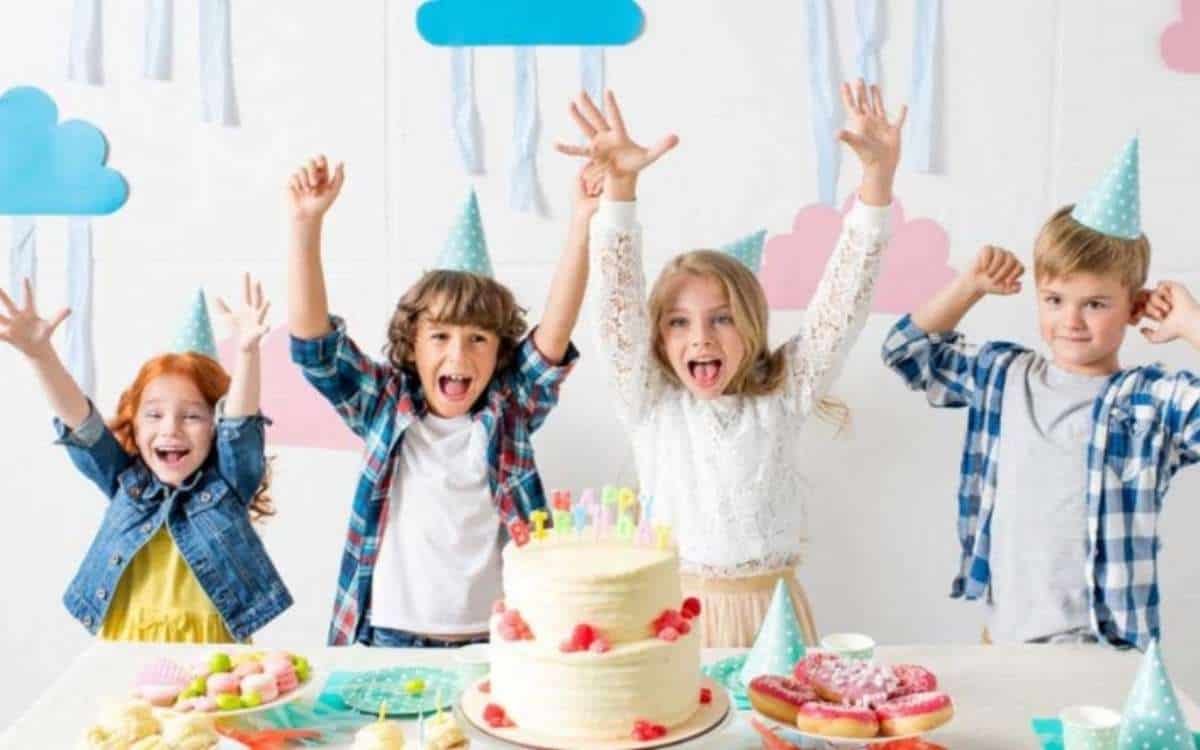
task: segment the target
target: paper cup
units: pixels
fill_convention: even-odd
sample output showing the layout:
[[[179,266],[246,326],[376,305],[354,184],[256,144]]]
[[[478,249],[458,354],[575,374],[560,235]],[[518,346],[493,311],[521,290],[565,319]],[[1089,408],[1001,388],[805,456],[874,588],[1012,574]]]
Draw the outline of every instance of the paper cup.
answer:
[[[1063,750],[1117,750],[1121,715],[1111,709],[1095,706],[1074,706],[1063,710],[1060,715],[1063,727]]]
[[[825,636],[820,642],[823,649],[847,659],[868,660],[874,658],[875,641],[867,635],[855,633],[839,633]]]
[[[490,653],[488,644],[470,644],[453,650],[453,657],[456,671],[460,680],[460,688],[465,689],[477,681],[488,675],[490,671]]]

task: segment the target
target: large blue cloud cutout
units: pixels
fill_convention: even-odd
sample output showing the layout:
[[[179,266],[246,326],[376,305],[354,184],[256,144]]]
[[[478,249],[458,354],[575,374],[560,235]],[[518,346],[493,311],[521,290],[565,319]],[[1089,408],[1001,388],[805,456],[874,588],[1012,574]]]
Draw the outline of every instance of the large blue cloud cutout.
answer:
[[[437,46],[534,45],[622,45],[639,37],[644,24],[644,15],[634,0],[427,0],[417,10],[417,29],[425,40]]]
[[[107,143],[102,133],[92,125],[78,119],[58,124],[58,107],[45,92],[33,87],[15,87],[0,95],[0,215],[98,215],[114,213],[128,199],[128,187],[121,174],[103,165],[107,155]]]

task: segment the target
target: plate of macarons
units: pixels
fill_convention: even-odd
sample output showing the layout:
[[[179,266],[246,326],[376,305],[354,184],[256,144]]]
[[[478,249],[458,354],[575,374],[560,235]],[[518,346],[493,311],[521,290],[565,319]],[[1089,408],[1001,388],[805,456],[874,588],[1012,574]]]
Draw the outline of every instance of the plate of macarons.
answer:
[[[193,663],[185,664],[169,659],[161,659],[146,665],[136,675],[133,694],[159,709],[182,713],[189,712],[214,714],[222,717],[242,715],[278,707],[302,697],[315,682],[313,670],[306,657],[286,651],[248,651],[235,653],[216,651]]]
[[[836,747],[865,746],[918,737],[942,726],[953,718],[954,707],[950,696],[939,690],[936,676],[925,667],[909,664],[891,666],[868,660],[851,659],[828,653],[811,653],[795,665],[792,676],[764,675],[754,678],[748,686],[747,693],[754,711],[763,718],[810,738],[821,740]]]

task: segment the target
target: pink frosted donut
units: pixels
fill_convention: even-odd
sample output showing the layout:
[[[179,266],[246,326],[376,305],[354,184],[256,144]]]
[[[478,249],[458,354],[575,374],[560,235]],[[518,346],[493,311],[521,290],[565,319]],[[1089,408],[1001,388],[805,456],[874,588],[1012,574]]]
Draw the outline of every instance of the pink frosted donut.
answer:
[[[949,721],[953,714],[953,706],[951,700],[945,693],[934,691],[913,694],[882,704],[875,709],[880,722],[880,733],[886,736],[899,736],[917,734],[931,730]]]
[[[794,667],[793,674],[795,679],[801,682],[811,682],[811,674],[819,670],[826,665],[842,661],[838,655],[829,653],[811,653],[796,663]]]
[[[800,707],[797,713],[796,725],[800,730],[808,733],[835,737],[870,738],[879,734],[879,723],[875,712],[868,708],[842,705],[826,702],[809,702]]]
[[[870,707],[887,701],[889,695],[900,685],[891,667],[871,661],[839,660],[822,663],[809,671],[810,681],[821,699],[829,702],[864,707]]]
[[[795,725],[797,711],[803,704],[817,700],[816,694],[808,684],[782,676],[774,675],[762,675],[751,681],[747,691],[752,706],[760,713],[787,725]]]
[[[892,667],[892,669],[900,685],[889,695],[889,700],[893,700],[913,694],[937,690],[938,684],[935,674],[924,668],[916,665],[905,664]]]
[[[211,674],[207,679],[207,696],[215,699],[218,695],[225,694],[232,694],[237,695],[240,690],[240,679],[231,672]]]

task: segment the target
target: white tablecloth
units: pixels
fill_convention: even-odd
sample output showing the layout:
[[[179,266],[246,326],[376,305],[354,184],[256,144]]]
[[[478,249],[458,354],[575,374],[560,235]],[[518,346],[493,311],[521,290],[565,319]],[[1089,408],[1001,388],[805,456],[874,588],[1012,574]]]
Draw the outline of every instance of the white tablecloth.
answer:
[[[1139,664],[1140,654],[1096,647],[1056,646],[937,646],[880,647],[877,658],[888,663],[918,663],[933,670],[956,704],[955,720],[928,738],[952,750],[1010,750],[1040,747],[1029,726],[1032,717],[1054,716],[1065,706],[1079,704],[1105,705],[1120,711]],[[199,647],[95,642],[0,738],[0,748],[15,750],[73,749],[86,726],[94,721],[99,697],[123,695],[141,666],[164,655],[189,662],[213,650],[213,646]],[[406,664],[453,667],[450,653],[437,650],[398,650],[355,648],[290,649],[308,656],[315,668],[324,672],[377,669]],[[749,750],[759,745],[743,720],[704,746],[713,750]],[[1192,728],[1200,727],[1200,708],[1176,685]],[[706,663],[730,655],[733,651],[714,650],[704,653]],[[415,727],[409,736],[415,748]],[[1170,668],[1170,651],[1165,655]]]

